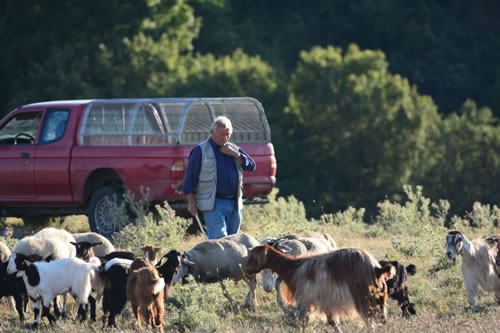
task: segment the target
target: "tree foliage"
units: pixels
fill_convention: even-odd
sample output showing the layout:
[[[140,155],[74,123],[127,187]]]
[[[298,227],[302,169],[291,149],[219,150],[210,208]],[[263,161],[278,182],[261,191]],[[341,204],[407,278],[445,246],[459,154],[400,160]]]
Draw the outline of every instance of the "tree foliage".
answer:
[[[341,48],[314,48],[309,52],[301,52],[301,61],[291,79],[289,111],[297,116],[302,137],[294,140],[295,160],[300,153],[301,175],[307,175],[307,179],[291,174],[284,184],[290,184],[289,192],[293,192],[303,186],[300,198],[309,202],[316,200],[318,209],[344,209],[350,206],[374,208],[374,204],[388,195],[399,193],[403,185],[411,180],[412,170],[419,162],[429,130],[439,118],[435,106],[430,98],[418,94],[416,88],[409,85],[407,80],[388,72],[384,54],[379,51],[361,50],[355,45],[351,45],[343,55]]]

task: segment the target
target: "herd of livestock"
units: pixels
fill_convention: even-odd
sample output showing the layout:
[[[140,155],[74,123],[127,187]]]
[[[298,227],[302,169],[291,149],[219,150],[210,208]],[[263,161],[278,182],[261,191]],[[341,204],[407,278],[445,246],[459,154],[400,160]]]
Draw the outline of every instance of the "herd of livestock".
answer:
[[[51,324],[60,316],[66,316],[67,293],[71,294],[78,301],[78,320],[85,321],[90,311],[90,319],[96,321],[96,305],[102,303],[104,326],[116,326],[115,318],[129,302],[139,326],[158,327],[163,332],[164,303],[175,283],[191,275],[195,281],[202,283],[220,282],[226,296],[237,313],[238,307],[225,288],[223,280],[245,281],[250,288],[244,305],[250,308],[256,307],[257,274],[261,272],[262,286],[269,293],[275,288],[278,304],[285,309],[297,309],[300,315],[318,315],[339,331],[339,320],[354,317],[362,318],[366,323],[373,323],[377,315],[386,320],[386,303],[388,298],[396,299],[405,317],[416,314],[415,305],[409,301],[407,276],[416,274],[416,266],[411,264],[406,267],[397,261],[377,260],[369,253],[359,248],[337,248],[334,239],[325,232],[306,232],[258,241],[249,234],[241,233],[214,240],[203,241],[183,253],[173,250],[158,259],[161,248],[149,245],[142,248],[143,257],[137,257],[134,252],[116,250],[109,240],[93,232],[74,234],[56,228],[47,228],[20,240],[11,251],[5,244],[0,242],[0,297],[7,296],[22,322],[29,298],[34,304],[34,327],[38,326],[41,317],[46,317]],[[457,255],[462,255],[462,271],[469,304],[474,305],[479,286],[495,295],[496,300],[500,305],[500,234],[471,241],[460,231],[450,231],[446,236],[446,254],[454,263]],[[53,302],[53,313],[49,311]]]

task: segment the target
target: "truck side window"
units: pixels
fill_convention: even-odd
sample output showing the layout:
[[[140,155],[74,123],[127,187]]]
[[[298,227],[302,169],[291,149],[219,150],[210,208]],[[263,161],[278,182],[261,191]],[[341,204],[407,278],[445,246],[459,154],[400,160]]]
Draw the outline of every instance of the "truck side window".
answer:
[[[28,112],[20,112],[10,119],[0,130],[0,145],[30,144],[34,144],[35,142],[42,114],[42,111],[32,111]]]
[[[69,117],[70,113],[70,109],[48,109],[45,117],[41,135],[40,143],[45,144],[54,142],[60,140],[64,135]]]

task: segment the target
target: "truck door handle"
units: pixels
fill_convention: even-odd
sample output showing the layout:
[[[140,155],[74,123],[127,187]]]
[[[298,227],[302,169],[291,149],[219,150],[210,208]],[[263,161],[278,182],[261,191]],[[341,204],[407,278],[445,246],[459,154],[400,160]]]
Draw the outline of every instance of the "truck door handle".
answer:
[[[19,155],[23,158],[29,158],[30,154],[25,152],[26,153],[21,153],[21,155]]]

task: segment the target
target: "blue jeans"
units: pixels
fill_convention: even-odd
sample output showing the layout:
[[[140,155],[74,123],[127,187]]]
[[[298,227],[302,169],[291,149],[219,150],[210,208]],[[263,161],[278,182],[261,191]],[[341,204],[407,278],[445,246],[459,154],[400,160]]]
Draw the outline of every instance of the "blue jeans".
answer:
[[[237,210],[237,204],[236,200],[229,200],[216,198],[214,211],[204,211],[203,214],[207,228],[208,239],[217,239],[229,235],[238,233],[241,223],[241,212]]]

